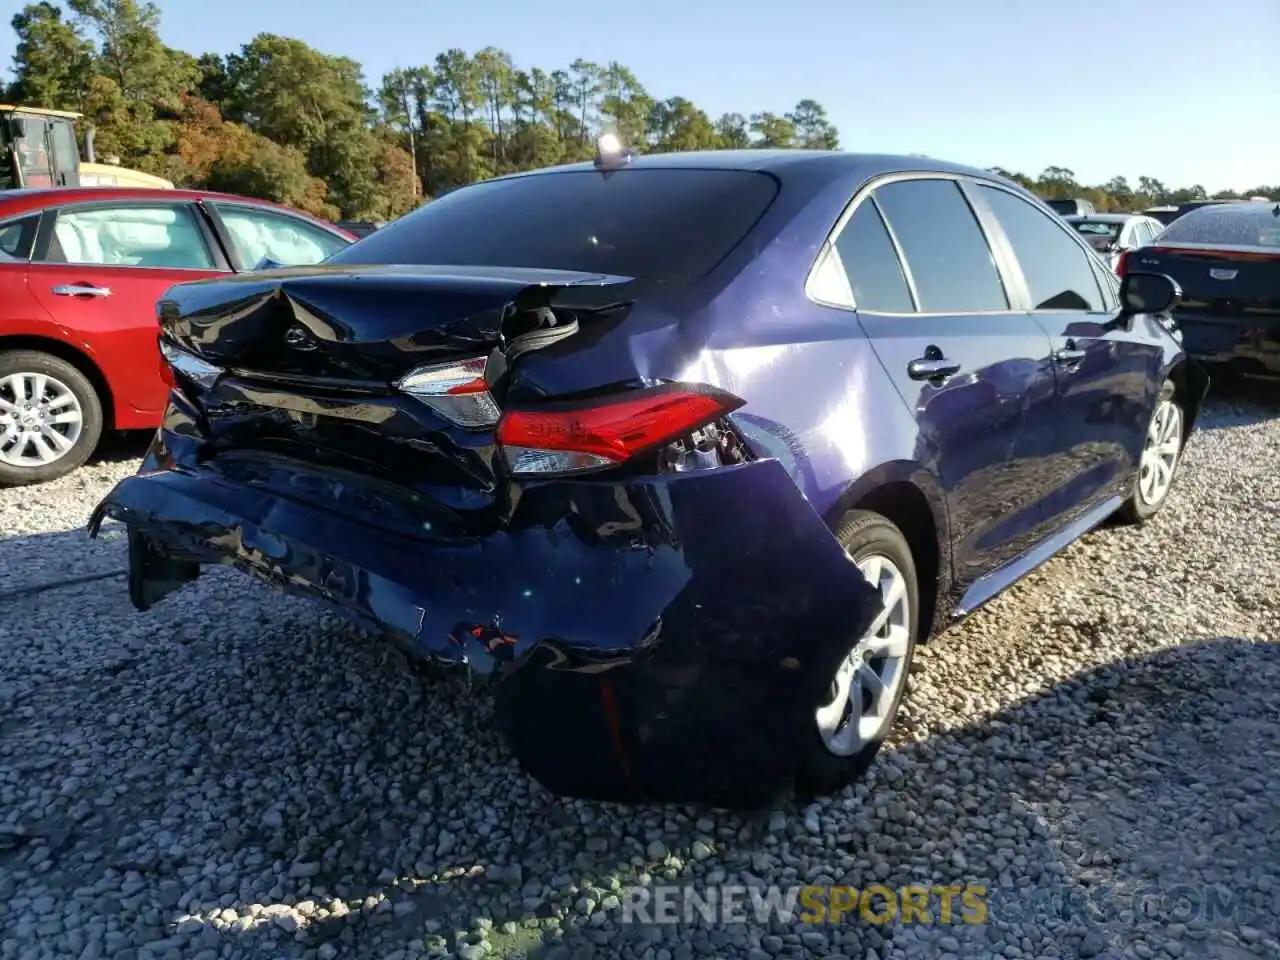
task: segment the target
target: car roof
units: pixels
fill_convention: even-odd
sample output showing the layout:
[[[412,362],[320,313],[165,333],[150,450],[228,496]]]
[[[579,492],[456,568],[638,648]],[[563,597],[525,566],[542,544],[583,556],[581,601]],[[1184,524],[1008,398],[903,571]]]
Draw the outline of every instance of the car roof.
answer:
[[[1205,204],[1188,211],[1185,215],[1198,214],[1204,211],[1210,211],[1219,216],[1239,216],[1256,215],[1260,212],[1269,212],[1280,206],[1280,201],[1267,200],[1266,203],[1253,201],[1236,200],[1210,204]]]
[[[635,155],[622,169],[705,169],[769,172],[783,180],[794,176],[833,180],[849,177],[868,178],[882,173],[903,172],[932,172],[964,175],[1002,181],[1002,177],[989,171],[921,156],[799,149],[744,149],[740,150],[713,150]],[[512,179],[569,172],[587,172],[599,170],[591,160],[510,174],[497,179]]]
[[[279,210],[308,220],[331,230],[346,234],[341,228],[298,210],[266,200],[212,191],[182,189],[112,186],[88,187],[35,187],[0,191],[0,218],[72,203],[120,200],[176,201],[221,200]]]

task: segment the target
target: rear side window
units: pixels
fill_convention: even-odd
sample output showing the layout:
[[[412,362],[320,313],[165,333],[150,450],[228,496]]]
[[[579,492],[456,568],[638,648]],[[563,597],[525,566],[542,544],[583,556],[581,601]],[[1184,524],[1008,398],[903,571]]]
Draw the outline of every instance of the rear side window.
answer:
[[[1089,255],[1072,238],[1064,227],[1031,204],[1004,190],[983,185],[978,187],[1007,236],[1022,269],[1034,309],[1100,311],[1103,307],[1101,294]]]
[[[192,269],[212,269],[214,264],[191,208],[185,205],[136,204],[122,203],[85,209],[63,209],[58,212],[46,259],[50,262],[89,265]]]
[[[1009,306],[991,251],[975,217],[957,184],[949,180],[910,180],[887,184],[877,189],[874,195],[902,250],[916,288],[920,310],[926,312],[983,312],[1008,310]]]
[[[777,195],[776,179],[755,171],[669,169],[623,169],[607,175],[593,170],[538,174],[480,183],[458,189],[393,222],[329,259],[336,264],[389,263],[544,268],[607,273],[666,283],[689,282],[708,274],[750,231]]]
[[[12,221],[0,226],[0,251],[9,257],[25,260],[30,256],[39,221],[39,215],[33,215]]]
[[[861,310],[892,313],[913,312],[915,308],[898,256],[880,215],[872,201],[868,199],[860,204],[841,232],[836,242],[836,248],[853,293],[855,307]]]
[[[1162,242],[1179,243],[1195,243],[1216,245],[1280,247],[1280,216],[1274,212],[1279,205],[1275,203],[1208,206],[1183,215],[1167,227],[1160,237]]]

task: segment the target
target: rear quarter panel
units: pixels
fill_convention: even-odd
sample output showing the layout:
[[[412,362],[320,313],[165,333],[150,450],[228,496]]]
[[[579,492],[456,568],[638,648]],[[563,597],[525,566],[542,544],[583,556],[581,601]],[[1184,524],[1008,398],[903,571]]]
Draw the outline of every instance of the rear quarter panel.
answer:
[[[548,392],[571,393],[638,378],[670,379],[711,384],[741,396],[747,404],[731,417],[758,455],[778,459],[816,512],[832,524],[863,495],[886,483],[906,481],[917,487],[931,503],[944,567],[949,561],[946,514],[936,478],[919,463],[922,438],[912,414],[898,397],[853,312],[815,304],[805,293],[805,280],[831,228],[862,182],[862,177],[844,177],[814,185],[788,182],[755,230],[707,279],[688,291],[652,297],[617,327],[601,337],[574,337],[559,347],[520,359],[519,378]],[[749,511],[750,503],[726,506]]]

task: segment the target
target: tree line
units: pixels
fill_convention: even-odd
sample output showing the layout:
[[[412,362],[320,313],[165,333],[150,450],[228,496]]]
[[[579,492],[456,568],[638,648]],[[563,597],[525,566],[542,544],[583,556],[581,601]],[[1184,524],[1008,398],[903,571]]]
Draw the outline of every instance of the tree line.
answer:
[[[659,100],[625,65],[577,60],[561,68],[522,67],[501,49],[447,50],[422,66],[393,70],[371,89],[357,61],[317,51],[298,39],[260,33],[234,53],[196,55],[167,47],[159,37],[160,10],[154,3],[135,0],[66,0],[65,7],[44,0],[26,5],[10,22],[17,36],[8,102],[82,112],[94,127],[97,154],[185,185],[271,199],[329,218],[388,220],[449,189],[490,176],[592,157],[598,133],[608,129],[642,152],[711,149],[790,147],[838,150],[840,140],[821,103],[803,98],[790,112],[727,113],[714,120],[691,101],[678,95]],[[1171,189],[1147,176],[1131,186],[1120,176],[1101,186],[1082,186],[1066,168],[1050,167],[1036,178],[999,170],[1047,197],[1086,197],[1101,211],[1204,198],[1204,188]],[[1257,187],[1243,193],[1280,197],[1280,187]]]

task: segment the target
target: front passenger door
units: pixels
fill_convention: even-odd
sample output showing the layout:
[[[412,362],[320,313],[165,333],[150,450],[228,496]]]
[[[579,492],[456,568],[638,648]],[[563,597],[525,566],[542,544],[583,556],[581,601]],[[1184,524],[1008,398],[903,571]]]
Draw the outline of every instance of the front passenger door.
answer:
[[[983,184],[974,191],[1010,244],[1034,316],[1053,340],[1059,409],[1054,419],[1057,441],[1044,467],[1052,476],[1053,490],[1046,504],[1050,526],[1059,530],[1122,491],[1130,481],[1141,453],[1143,429],[1156,401],[1151,389],[1163,359],[1159,341],[1134,330],[1131,321],[1118,320],[1119,306],[1112,287],[1100,284],[1090,253],[1076,235],[1023,198],[999,186]]]
[[[238,270],[254,270],[264,259],[283,266],[309,266],[319,263],[350,244],[346,238],[296,216],[249,205],[220,201],[205,203],[222,235]]]

